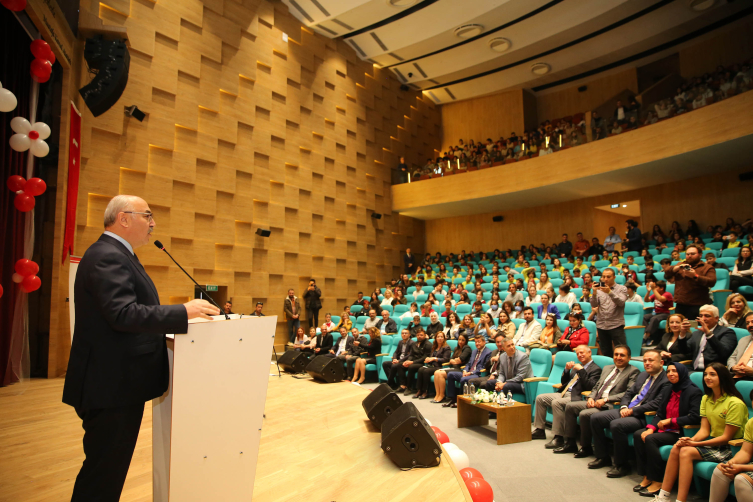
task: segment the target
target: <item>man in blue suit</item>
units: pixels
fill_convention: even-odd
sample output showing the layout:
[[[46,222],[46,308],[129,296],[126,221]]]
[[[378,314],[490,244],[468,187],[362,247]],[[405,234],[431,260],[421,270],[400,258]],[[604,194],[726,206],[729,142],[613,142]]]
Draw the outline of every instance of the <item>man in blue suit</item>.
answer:
[[[447,377],[448,383],[447,397],[451,400],[442,407],[457,408],[457,397],[455,383],[459,380],[461,389],[465,383],[472,379],[478,378],[486,365],[491,355],[491,351],[485,345],[485,341],[483,335],[477,334],[475,338],[476,349],[472,352],[471,356],[462,373],[458,371],[449,372]]]

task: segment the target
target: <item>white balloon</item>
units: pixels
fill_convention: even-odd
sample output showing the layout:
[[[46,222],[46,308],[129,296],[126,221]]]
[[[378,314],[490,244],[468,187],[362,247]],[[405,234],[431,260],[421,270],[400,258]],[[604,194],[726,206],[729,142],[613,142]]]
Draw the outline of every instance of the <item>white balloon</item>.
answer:
[[[51,132],[50,127],[46,123],[42,122],[37,122],[32,126],[32,130],[33,130],[39,133],[39,139],[44,140],[50,136]]]
[[[25,151],[29,149],[31,145],[31,141],[27,135],[18,133],[14,135],[10,138],[9,143],[12,149],[16,151],[21,152]]]
[[[34,156],[39,157],[45,157],[49,152],[49,147],[47,143],[40,139],[38,140],[34,140],[31,144],[31,152]]]
[[[11,120],[11,127],[14,132],[27,135],[31,130],[31,125],[28,120],[22,117],[16,117]]]
[[[10,90],[0,88],[0,112],[9,112],[15,109],[17,105],[17,100],[14,94]]]
[[[15,283],[20,283],[22,282],[24,278],[25,277],[20,274],[16,273],[13,273],[12,277],[12,281]]]
[[[452,450],[459,450],[459,448],[456,444],[449,442],[447,443],[445,443],[442,445],[447,452],[451,451]]]
[[[457,470],[461,470],[470,466],[469,458],[462,450],[457,449],[446,452],[452,460]]]

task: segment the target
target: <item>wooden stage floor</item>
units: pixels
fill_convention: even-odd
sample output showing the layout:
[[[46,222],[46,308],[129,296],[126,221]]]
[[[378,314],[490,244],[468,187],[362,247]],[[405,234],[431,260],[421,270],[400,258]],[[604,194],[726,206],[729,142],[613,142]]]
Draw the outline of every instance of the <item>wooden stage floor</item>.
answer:
[[[439,467],[401,472],[380,449],[380,434],[365,417],[361,403],[368,390],[348,383],[326,384],[283,374],[282,378],[270,376],[253,501],[258,502],[304,501],[308,502],[409,500],[452,502],[471,501],[468,491],[445,453]],[[61,402],[63,379],[33,380],[21,396],[15,387],[0,388],[0,502],[60,502],[70,500],[74,481],[83,460],[81,423],[73,409]],[[152,500],[151,407],[147,404],[137,445],[121,499],[125,502]]]

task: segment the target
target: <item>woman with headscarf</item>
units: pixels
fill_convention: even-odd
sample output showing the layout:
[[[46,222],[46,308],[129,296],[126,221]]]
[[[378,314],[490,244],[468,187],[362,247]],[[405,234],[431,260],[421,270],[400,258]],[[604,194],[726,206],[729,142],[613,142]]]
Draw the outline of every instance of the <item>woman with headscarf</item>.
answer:
[[[682,437],[682,430],[685,425],[695,425],[700,424],[701,418],[699,413],[703,392],[690,381],[688,369],[684,365],[674,362],[669,362],[666,369],[667,376],[671,384],[671,392],[665,396],[650,424],[634,433],[634,442],[637,473],[644,475],[642,482],[634,487],[634,491],[638,491],[641,495],[652,496],[658,494],[664,477],[664,472],[666,465],[660,454],[660,446],[673,445]]]

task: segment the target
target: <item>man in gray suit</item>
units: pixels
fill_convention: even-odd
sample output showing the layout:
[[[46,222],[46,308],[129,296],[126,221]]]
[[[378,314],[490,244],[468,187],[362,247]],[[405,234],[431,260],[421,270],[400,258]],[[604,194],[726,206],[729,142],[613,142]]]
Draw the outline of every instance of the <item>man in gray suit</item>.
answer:
[[[750,346],[753,344],[753,312],[749,312],[745,317],[745,324],[746,328],[750,334],[740,339],[735,350],[728,360],[727,365],[736,380],[753,380],[753,347]]]
[[[590,391],[599,380],[602,370],[592,359],[591,349],[586,345],[580,345],[574,349],[579,362],[568,361],[561,377],[561,384],[555,387],[557,392],[537,395],[534,424],[535,429],[532,433],[532,439],[546,439],[545,426],[547,408],[551,406],[553,418],[552,425],[553,439],[544,446],[548,449],[553,449],[563,446],[564,424],[564,411],[568,402],[581,400],[581,392]]]
[[[609,409],[609,402],[620,401],[625,392],[633,383],[640,372],[637,367],[629,365],[631,354],[630,348],[624,345],[620,345],[614,348],[614,365],[608,365],[603,369],[599,380],[591,392],[587,391],[583,393],[587,400],[573,401],[567,403],[565,409],[564,445],[554,450],[556,454],[569,453],[575,453],[575,458],[583,458],[593,455],[591,443],[592,439],[590,423],[591,415],[600,411]],[[576,442],[576,432],[578,424],[578,418],[580,418],[581,442],[581,449],[578,450]]]
[[[489,378],[485,384],[485,389],[489,391],[496,390],[505,393],[511,391],[514,393],[524,393],[523,384],[523,379],[532,377],[533,373],[528,355],[524,352],[516,350],[514,341],[499,334],[496,338],[496,342],[498,347],[502,345],[499,355],[498,365],[492,364]]]

